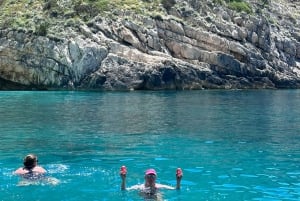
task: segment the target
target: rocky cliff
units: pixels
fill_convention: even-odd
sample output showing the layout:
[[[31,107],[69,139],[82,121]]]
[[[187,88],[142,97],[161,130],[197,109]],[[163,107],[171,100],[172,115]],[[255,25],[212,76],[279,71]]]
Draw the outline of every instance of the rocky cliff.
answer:
[[[138,12],[125,6],[113,8],[105,12],[101,12],[93,7],[93,2],[63,0],[41,1],[17,1],[1,0],[0,5],[1,18],[0,37],[0,89],[42,89],[49,90],[53,89],[82,90],[115,90],[206,89],[219,89],[300,88],[300,2],[290,0],[256,0],[240,1],[207,0],[203,1],[193,0],[180,0],[159,2],[153,12]],[[153,5],[154,0],[138,1],[147,5]],[[248,9],[238,7],[239,3],[245,3]]]

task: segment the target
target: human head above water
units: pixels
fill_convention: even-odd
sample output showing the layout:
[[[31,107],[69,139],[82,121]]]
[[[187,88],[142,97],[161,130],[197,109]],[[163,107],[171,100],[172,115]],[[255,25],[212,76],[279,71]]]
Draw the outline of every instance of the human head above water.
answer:
[[[26,169],[27,168],[29,169],[35,167],[38,160],[37,161],[37,156],[33,154],[27,154],[29,155],[25,156],[23,163]]]
[[[155,170],[156,169],[148,169],[147,171],[146,169],[145,175],[149,175],[153,174],[153,175],[157,176],[157,174]]]

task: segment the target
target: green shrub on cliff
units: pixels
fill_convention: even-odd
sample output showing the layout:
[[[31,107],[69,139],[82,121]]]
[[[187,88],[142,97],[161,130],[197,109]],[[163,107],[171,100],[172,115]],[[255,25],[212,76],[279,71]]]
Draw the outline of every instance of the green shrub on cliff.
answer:
[[[49,25],[50,24],[43,22],[45,23],[42,23],[36,27],[36,34],[42,36],[46,36],[47,34],[48,29]]]
[[[213,3],[218,4],[223,6],[226,5],[231,9],[239,12],[245,12],[249,14],[250,13],[252,13],[252,9],[250,4],[243,0],[213,0]],[[268,2],[268,0],[260,0],[264,2]]]
[[[96,15],[101,14],[101,15],[110,13],[114,10],[129,10],[134,12],[138,14],[146,14],[150,11],[152,12],[156,12],[160,10],[160,6],[159,5],[161,0],[77,0],[73,3],[74,5],[74,9],[76,13],[80,15],[84,13],[89,14],[91,18],[92,17]]]
[[[228,2],[228,7],[239,12],[245,12],[249,14],[250,13],[252,13],[252,9],[250,4],[243,0],[226,0],[227,4]]]
[[[110,6],[110,0],[103,0],[101,1],[94,2],[94,3],[98,9],[100,9],[102,11],[108,11],[110,8],[109,4]],[[93,3],[93,1],[91,0],[89,1]]]

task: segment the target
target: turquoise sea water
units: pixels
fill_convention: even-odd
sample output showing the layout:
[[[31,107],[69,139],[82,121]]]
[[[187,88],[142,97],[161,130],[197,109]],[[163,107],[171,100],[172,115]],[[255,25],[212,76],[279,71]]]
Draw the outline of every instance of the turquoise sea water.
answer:
[[[180,166],[184,172],[181,191],[162,190],[163,199],[181,201],[222,200],[235,201],[248,200],[259,201],[300,200],[300,90],[259,90],[255,91],[205,91],[129,92],[0,92],[0,201],[60,201],[101,200],[105,201],[134,200],[146,200],[135,191],[123,192],[120,189],[119,169],[122,164],[128,167],[127,186],[143,182],[143,171],[150,167],[157,169],[159,183],[175,185],[175,169]],[[36,153],[39,158],[39,163],[48,170],[48,176],[60,180],[58,184],[54,185],[44,182],[20,187],[19,178],[11,173],[22,164],[22,158],[28,153]]]

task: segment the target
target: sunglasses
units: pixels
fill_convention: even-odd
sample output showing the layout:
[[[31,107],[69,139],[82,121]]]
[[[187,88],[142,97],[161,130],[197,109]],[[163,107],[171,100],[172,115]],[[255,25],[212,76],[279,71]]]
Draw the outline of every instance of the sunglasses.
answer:
[[[155,177],[157,176],[153,174],[150,174],[146,175],[146,178],[153,179],[157,178]]]

